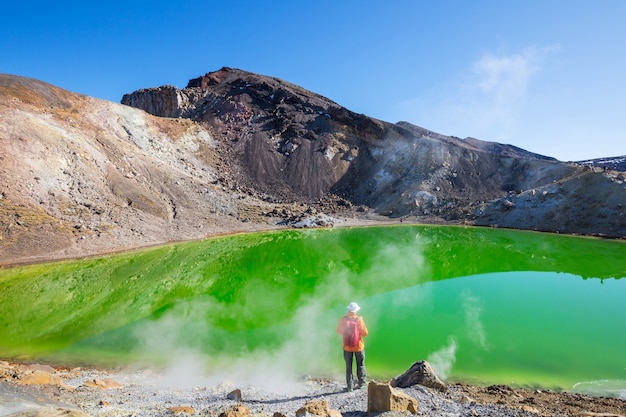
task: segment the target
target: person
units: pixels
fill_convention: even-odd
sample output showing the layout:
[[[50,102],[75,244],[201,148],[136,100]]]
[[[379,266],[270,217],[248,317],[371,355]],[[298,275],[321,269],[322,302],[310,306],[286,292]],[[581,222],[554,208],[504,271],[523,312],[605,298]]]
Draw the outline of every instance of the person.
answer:
[[[364,387],[366,375],[364,343],[363,338],[369,334],[363,318],[356,314],[360,309],[359,305],[355,302],[351,302],[346,308],[347,312],[340,320],[337,329],[337,333],[343,336],[343,345],[344,357],[346,368],[346,391],[350,391],[354,388],[353,369],[353,363],[356,359],[356,371],[358,382],[358,388]],[[354,325],[356,332],[349,331]]]

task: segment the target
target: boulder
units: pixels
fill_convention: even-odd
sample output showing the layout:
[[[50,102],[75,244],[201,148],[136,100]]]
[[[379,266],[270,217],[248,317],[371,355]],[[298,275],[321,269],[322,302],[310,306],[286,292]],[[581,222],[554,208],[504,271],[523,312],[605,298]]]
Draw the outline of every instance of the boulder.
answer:
[[[422,360],[416,362],[403,374],[393,379],[389,384],[393,387],[398,387],[403,388],[412,386],[417,384],[444,392],[448,390],[444,382],[439,379],[431,365],[426,361]]]
[[[219,417],[248,417],[251,415],[250,411],[245,405],[239,404],[229,408],[223,412],[219,414]]]
[[[395,389],[388,384],[378,383],[372,380],[368,385],[368,407],[367,412],[370,413],[386,412],[391,411],[407,411],[413,414],[416,414],[418,409],[418,400],[402,392]]]
[[[235,389],[227,394],[227,399],[234,400],[240,402],[242,401],[242,393],[240,389]]]
[[[305,403],[305,405],[296,411],[296,417],[307,417],[311,416],[330,417],[341,417],[341,413],[337,410],[330,409],[329,406],[328,400],[310,400]]]

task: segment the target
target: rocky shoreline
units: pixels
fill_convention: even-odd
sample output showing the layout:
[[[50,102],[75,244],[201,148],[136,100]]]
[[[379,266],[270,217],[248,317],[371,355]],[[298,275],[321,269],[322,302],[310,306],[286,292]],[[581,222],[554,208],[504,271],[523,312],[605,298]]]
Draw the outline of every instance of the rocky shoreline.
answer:
[[[35,364],[0,362],[0,416],[140,416],[150,417],[174,415],[225,416],[233,417],[256,416],[278,416],[295,417],[309,401],[320,400],[327,403],[329,408],[345,417],[363,417],[368,415],[368,388],[346,392],[340,379],[331,377],[319,378],[304,376],[287,390],[269,389],[270,385],[258,386],[239,385],[227,380],[173,378],[150,368],[138,370],[73,368]],[[626,415],[626,401],[614,398],[591,397],[586,395],[498,386],[483,387],[461,384],[448,384],[445,392],[418,385],[395,389],[417,400],[418,404],[417,416],[601,416],[606,417]],[[408,412],[390,411],[371,415],[412,415]],[[273,375],[267,375],[269,381]]]

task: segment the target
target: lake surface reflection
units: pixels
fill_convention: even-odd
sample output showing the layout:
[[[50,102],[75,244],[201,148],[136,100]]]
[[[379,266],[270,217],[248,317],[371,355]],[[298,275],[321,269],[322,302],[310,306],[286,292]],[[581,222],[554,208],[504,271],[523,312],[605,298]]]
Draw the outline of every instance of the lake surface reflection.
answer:
[[[383,379],[401,374],[416,360],[428,359],[440,375],[451,381],[515,385],[585,391],[599,395],[626,396],[626,307],[626,242],[505,230],[442,226],[403,226],[272,232],[222,237],[201,242],[184,243],[108,257],[0,270],[0,357],[108,365],[132,364],[168,366],[181,361],[197,369],[250,379],[262,374],[342,375],[341,338],[333,332],[349,301],[358,301],[371,333],[365,341],[369,376]]]

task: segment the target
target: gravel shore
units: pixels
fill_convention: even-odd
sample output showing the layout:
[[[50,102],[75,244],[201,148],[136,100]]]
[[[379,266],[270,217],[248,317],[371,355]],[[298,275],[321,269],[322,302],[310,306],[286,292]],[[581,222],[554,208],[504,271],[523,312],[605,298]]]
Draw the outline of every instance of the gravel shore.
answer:
[[[282,392],[269,388],[272,375],[267,375],[268,385],[258,383],[254,386],[237,385],[226,380],[217,383],[208,379],[204,381],[174,381],[152,370],[131,371],[92,369],[67,369],[36,365],[11,364],[0,362],[0,416],[135,416],[150,417],[174,415],[217,416],[237,404],[244,404],[255,416],[273,416],[275,412],[291,417],[309,400],[327,400],[330,408],[338,411],[345,417],[363,417],[367,415],[367,388],[344,393],[344,383],[337,379],[304,377]],[[449,384],[447,392],[442,393],[417,385],[399,390],[417,399],[419,403],[418,416],[425,416],[599,416],[626,416],[626,401],[613,398],[602,398],[548,391],[516,389],[504,386],[479,387],[460,384]],[[237,389],[241,390],[241,401],[229,395]],[[404,414],[397,412],[385,413],[385,415]]]

